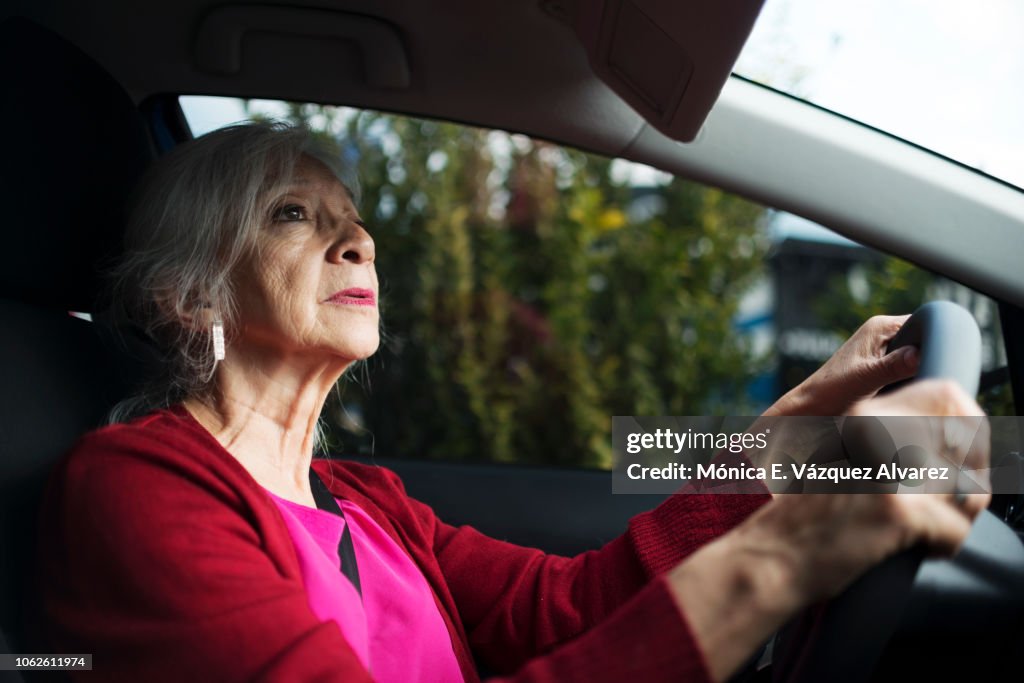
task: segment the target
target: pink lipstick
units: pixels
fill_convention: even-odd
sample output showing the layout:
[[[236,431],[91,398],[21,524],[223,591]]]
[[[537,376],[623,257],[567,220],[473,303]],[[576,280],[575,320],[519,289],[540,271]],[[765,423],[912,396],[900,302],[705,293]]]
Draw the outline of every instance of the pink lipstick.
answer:
[[[376,306],[376,297],[373,290],[364,288],[348,288],[337,292],[327,299],[327,303],[332,303],[349,305],[372,306]]]

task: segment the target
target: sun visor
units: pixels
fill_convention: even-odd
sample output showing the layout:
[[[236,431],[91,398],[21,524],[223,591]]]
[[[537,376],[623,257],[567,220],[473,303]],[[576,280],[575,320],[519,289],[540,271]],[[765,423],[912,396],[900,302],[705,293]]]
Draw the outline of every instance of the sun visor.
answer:
[[[578,37],[586,48],[591,67],[600,78],[658,130],[674,139],[689,142],[695,138],[726,82],[763,4],[763,0],[586,0],[568,4],[565,9]]]

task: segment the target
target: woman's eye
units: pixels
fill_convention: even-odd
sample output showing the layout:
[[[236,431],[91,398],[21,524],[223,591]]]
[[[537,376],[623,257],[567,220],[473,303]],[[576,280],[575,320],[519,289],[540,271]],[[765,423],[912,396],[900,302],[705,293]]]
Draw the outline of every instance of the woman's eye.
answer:
[[[290,204],[279,207],[274,211],[273,218],[274,222],[281,222],[302,221],[307,220],[307,216],[305,208],[301,205]]]

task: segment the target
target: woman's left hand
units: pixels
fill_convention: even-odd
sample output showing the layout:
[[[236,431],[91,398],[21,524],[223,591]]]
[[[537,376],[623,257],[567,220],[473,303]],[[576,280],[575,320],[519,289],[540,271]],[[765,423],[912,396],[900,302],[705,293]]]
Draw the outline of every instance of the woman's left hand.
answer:
[[[873,396],[884,386],[913,376],[918,371],[919,355],[915,347],[904,347],[887,354],[886,346],[910,315],[894,316],[877,315],[869,319],[813,374],[781,398],[767,411],[765,415],[823,415],[836,416],[845,414],[854,403]]]

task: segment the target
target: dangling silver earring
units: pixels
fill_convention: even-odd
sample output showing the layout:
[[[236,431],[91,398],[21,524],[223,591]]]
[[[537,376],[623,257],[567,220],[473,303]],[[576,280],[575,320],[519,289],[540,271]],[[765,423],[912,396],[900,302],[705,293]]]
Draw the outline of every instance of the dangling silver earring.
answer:
[[[212,324],[211,332],[215,362],[224,360],[225,356],[225,344],[223,322],[217,318]]]

